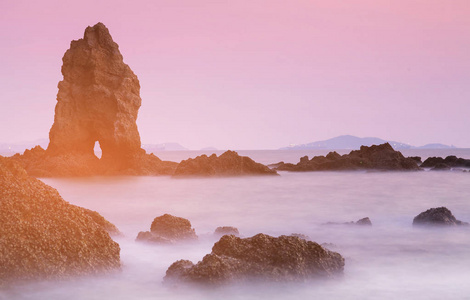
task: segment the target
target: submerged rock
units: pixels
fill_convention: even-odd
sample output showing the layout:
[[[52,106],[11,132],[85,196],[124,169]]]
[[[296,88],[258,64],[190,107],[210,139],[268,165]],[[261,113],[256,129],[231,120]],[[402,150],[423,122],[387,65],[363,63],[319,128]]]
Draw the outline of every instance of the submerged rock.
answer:
[[[12,280],[59,278],[84,274],[94,274],[120,268],[120,246],[112,240],[106,230],[91,217],[87,210],[70,204],[62,199],[56,190],[40,181],[29,176],[24,169],[9,159],[0,157],[0,283]]]
[[[355,222],[357,223],[354,224],[359,225],[372,226],[371,220],[367,217],[366,217],[364,218],[363,218]]]
[[[237,228],[230,226],[224,226],[222,227],[217,227],[214,233],[214,235],[220,237],[224,235],[232,235],[239,236],[239,232]]]
[[[301,158],[299,163],[295,164],[285,164],[279,163],[275,169],[281,171],[314,171],[337,170],[391,170],[395,171],[412,170],[419,170],[417,162],[411,158],[405,158],[400,152],[393,149],[389,143],[378,145],[373,145],[369,147],[365,146],[361,146],[360,150],[356,150],[342,156],[335,152],[331,152],[325,156],[316,156],[309,160],[307,156]]]
[[[433,208],[426,210],[428,211],[423,212],[416,216],[413,220],[413,225],[417,225],[419,226],[423,225],[434,226],[447,226],[464,225],[468,225],[468,223],[457,220],[451,212],[450,210],[445,207],[441,207],[437,208]]]
[[[72,41],[70,47],[64,55],[62,69],[63,79],[58,85],[57,103],[55,109],[54,123],[49,133],[50,142],[46,151],[35,149],[30,153],[26,152],[22,155],[18,155],[14,158],[24,166],[31,175],[40,176],[79,176],[102,175],[149,175],[172,174],[177,164],[173,162],[163,162],[155,156],[149,155],[141,148],[141,141],[136,122],[138,111],[141,105],[139,80],[128,65],[124,63],[118,46],[113,40],[107,28],[101,22],[91,27],[87,27],[82,39]],[[94,155],[94,146],[97,141],[102,151],[101,160]]]
[[[177,167],[173,176],[230,176],[253,175],[277,175],[277,172],[262,164],[257,163],[250,158],[245,156],[240,156],[236,151],[227,151],[218,157],[214,154],[210,156],[202,155],[195,158],[182,161]]]
[[[305,281],[314,278],[328,278],[342,274],[344,267],[344,258],[338,253],[327,250],[316,243],[292,236],[282,236],[275,238],[261,233],[250,238],[241,239],[232,235],[225,235],[213,246],[211,254],[206,255],[203,260],[195,264],[187,260],[181,260],[172,264],[167,271],[164,282],[183,282],[209,285],[213,285],[237,282],[247,282],[255,280],[281,282]]]
[[[162,216],[155,218],[151,225],[150,232],[140,232],[135,240],[139,241],[143,241],[157,243],[167,244],[171,244],[179,241],[190,240],[196,240],[197,236],[194,229],[191,228],[191,224],[189,220],[179,217],[177,217],[167,214],[162,215]]]

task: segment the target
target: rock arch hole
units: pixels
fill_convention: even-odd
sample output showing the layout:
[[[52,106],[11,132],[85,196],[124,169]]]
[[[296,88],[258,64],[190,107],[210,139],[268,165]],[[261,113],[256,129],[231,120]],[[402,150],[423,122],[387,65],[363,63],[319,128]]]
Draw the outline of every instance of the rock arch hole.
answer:
[[[102,155],[102,149],[101,149],[99,141],[95,141],[94,148],[94,155],[100,159],[101,159]]]

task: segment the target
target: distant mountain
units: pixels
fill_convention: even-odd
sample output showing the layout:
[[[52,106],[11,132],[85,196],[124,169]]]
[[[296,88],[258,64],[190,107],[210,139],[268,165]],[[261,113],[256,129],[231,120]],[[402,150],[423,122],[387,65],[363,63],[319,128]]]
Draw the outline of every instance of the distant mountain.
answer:
[[[280,150],[291,150],[314,149],[349,149],[353,150],[355,149],[359,149],[361,145],[368,146],[382,144],[387,142],[391,144],[394,149],[409,149],[413,146],[407,144],[393,141],[389,141],[374,137],[367,137],[363,138],[357,137],[350,135],[343,135],[337,137],[326,140],[314,142],[306,144],[296,145],[281,148]]]
[[[453,145],[446,145],[438,143],[434,143],[430,144],[427,144],[423,146],[415,147],[417,149],[447,149],[458,148]]]
[[[382,144],[388,142],[395,150],[412,149],[440,149],[455,148],[455,146],[451,146],[440,144],[428,144],[423,146],[417,147],[404,143],[394,141],[386,140],[374,137],[368,137],[362,138],[350,135],[344,135],[326,140],[309,143],[308,144],[294,145],[287,147],[280,148],[280,150],[291,150],[314,149],[348,149],[352,150],[359,149],[361,145],[368,146]]]
[[[161,144],[143,144],[142,147],[144,149],[148,152],[161,151],[179,151],[190,150],[185,147],[181,145],[178,143],[163,143]]]

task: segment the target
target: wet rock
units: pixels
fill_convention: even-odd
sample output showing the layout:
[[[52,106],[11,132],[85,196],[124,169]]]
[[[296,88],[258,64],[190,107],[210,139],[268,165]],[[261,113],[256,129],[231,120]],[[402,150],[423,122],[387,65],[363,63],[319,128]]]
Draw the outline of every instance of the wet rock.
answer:
[[[225,235],[213,246],[211,254],[206,255],[203,260],[195,264],[185,260],[178,261],[171,265],[167,271],[164,279],[166,283],[179,281],[207,285],[216,285],[237,282],[251,282],[255,280],[264,281],[285,282],[304,281],[316,278],[329,278],[342,274],[344,267],[344,258],[338,253],[327,250],[316,243],[292,236],[281,236],[277,238],[263,234],[259,234],[253,237],[243,239],[230,235]]]
[[[197,236],[194,229],[191,228],[191,224],[189,220],[180,217],[176,217],[168,214],[166,214],[159,217],[155,218],[151,225],[151,229],[150,232],[140,232],[135,240],[139,241],[143,241],[155,243],[171,244],[179,241],[190,240],[196,240]]]
[[[0,157],[0,283],[12,280],[21,280],[59,278],[85,274],[95,274],[120,268],[120,246],[113,241],[103,227],[95,221],[83,208],[72,205],[62,199],[56,190],[40,181],[29,176],[24,169],[10,159]]]
[[[416,216],[413,220],[413,225],[416,225],[445,226],[468,225],[468,223],[457,220],[451,212],[450,210],[445,207],[441,207],[437,208],[433,208],[426,210],[428,211],[423,212]]]
[[[361,146],[360,150],[351,151],[350,153],[342,156],[335,152],[331,152],[326,156],[317,156],[309,160],[308,157],[302,157],[299,163],[295,165],[291,164],[285,164],[279,163],[275,169],[283,171],[315,171],[338,170],[391,170],[395,171],[412,170],[419,170],[417,162],[413,159],[404,157],[400,152],[393,149],[389,143],[378,145],[373,145],[369,147],[365,146]]]
[[[141,102],[139,80],[128,65],[124,63],[118,46],[113,40],[107,28],[101,22],[91,27],[87,27],[82,39],[72,41],[70,47],[64,55],[62,69],[63,79],[58,85],[57,103],[55,109],[54,123],[49,133],[50,142],[45,152],[34,149],[33,154],[27,152],[16,157],[17,161],[23,165],[32,176],[62,176],[119,175],[149,175],[172,174],[177,164],[173,162],[163,162],[156,157],[146,154],[142,148],[136,121]],[[101,160],[94,155],[94,146],[97,141],[102,151]]]
[[[220,237],[224,235],[232,235],[239,236],[239,231],[237,228],[229,226],[224,226],[222,227],[217,227],[214,233],[214,235]]]
[[[240,156],[236,151],[227,151],[218,157],[214,154],[210,156],[202,155],[195,158],[182,161],[177,167],[173,176],[231,176],[254,175],[277,175],[277,172],[262,164],[254,162],[251,158],[244,156]]]

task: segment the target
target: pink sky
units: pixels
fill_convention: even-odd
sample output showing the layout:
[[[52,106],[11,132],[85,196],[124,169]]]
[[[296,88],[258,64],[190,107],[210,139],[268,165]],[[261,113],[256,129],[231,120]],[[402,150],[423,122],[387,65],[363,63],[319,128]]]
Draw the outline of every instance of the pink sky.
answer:
[[[119,45],[125,61],[138,76],[141,84],[142,107],[139,113],[138,124],[143,143],[177,142],[191,149],[214,146],[220,149],[269,149],[330,138],[339,135],[373,136],[418,145],[437,142],[470,148],[470,1],[438,0],[292,1],[195,1],[191,0],[143,1],[35,1],[4,0],[0,2],[0,54],[2,65],[0,69],[0,142],[16,142],[46,138],[52,124],[62,57],[72,40],[82,38],[85,27],[101,21],[108,27],[114,39]]]

